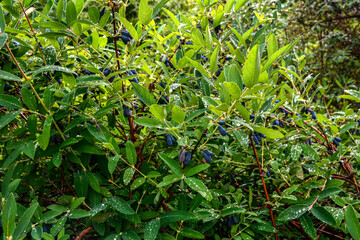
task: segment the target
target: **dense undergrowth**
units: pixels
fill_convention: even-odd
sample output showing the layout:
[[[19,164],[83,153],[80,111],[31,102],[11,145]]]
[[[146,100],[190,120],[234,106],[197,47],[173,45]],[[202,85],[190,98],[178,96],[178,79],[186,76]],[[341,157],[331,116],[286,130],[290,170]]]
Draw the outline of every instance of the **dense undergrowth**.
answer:
[[[139,2],[138,22],[128,21],[127,13],[136,9],[132,3],[114,2],[50,1],[44,6],[34,0],[19,2],[1,1],[0,22],[1,67],[0,74],[1,192],[1,232],[4,239],[153,239],[360,239],[358,186],[360,124],[357,110],[349,107],[328,111],[316,86],[316,77],[304,70],[307,57],[295,51],[299,39],[286,43],[283,32],[282,4],[271,1],[227,1],[197,0],[195,8],[186,13],[169,8],[166,0],[157,2],[152,9],[145,0]],[[360,101],[359,91],[344,89],[344,94],[337,97],[351,101]]]

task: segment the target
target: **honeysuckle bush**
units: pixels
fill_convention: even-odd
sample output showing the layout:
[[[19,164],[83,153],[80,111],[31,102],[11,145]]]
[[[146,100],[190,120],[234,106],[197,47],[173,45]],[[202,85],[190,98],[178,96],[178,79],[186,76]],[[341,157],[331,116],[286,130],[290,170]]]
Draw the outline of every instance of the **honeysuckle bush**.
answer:
[[[296,238],[327,239],[360,239],[359,208],[357,179],[359,156],[359,131],[358,113],[349,107],[344,111],[328,112],[313,87],[316,77],[302,71],[306,58],[293,50],[298,40],[288,43],[277,40],[276,8],[267,2],[197,0],[197,8],[189,16],[166,9],[167,0],[159,1],[155,8],[150,8],[146,0],[140,1],[138,23],[126,21],[126,9],[133,6],[125,2],[50,1],[37,9],[37,1],[1,1],[0,21],[1,63],[0,125],[1,137],[1,215],[3,239],[82,239],[290,239]],[[342,98],[356,100],[357,92],[349,91]]]

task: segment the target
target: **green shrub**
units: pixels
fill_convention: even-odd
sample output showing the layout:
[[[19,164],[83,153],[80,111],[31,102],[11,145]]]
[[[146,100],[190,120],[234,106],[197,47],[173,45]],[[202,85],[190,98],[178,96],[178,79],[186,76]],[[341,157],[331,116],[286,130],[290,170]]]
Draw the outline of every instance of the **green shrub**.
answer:
[[[142,0],[139,9],[139,22],[133,23],[125,20],[126,4],[111,3],[104,8],[79,0],[50,2],[38,12],[34,2],[26,1],[12,5],[11,1],[3,1],[0,16],[2,67],[0,71],[1,91],[0,97],[1,167],[2,228],[4,239],[82,239],[273,239],[316,238],[319,233],[324,240],[337,236],[359,239],[359,230],[356,173],[351,164],[358,162],[358,116],[352,109],[328,116],[321,107],[311,102],[315,93],[310,91],[315,79],[302,72],[304,57],[294,54],[292,49],[298,41],[278,43],[277,36],[276,9],[267,7],[267,3],[249,3],[245,0],[221,2],[206,0],[197,0],[198,10],[191,15],[175,14],[164,8],[166,0],[160,2],[152,9]],[[357,93],[348,92],[347,98]]]

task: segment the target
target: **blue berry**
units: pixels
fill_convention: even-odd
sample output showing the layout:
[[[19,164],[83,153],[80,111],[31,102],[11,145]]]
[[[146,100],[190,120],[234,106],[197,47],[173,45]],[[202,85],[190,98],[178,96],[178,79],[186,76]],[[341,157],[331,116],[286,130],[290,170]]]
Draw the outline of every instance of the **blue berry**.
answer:
[[[226,136],[227,135],[227,131],[220,125],[219,124],[218,129],[219,131],[222,136]]]
[[[221,125],[225,125],[227,123],[224,121],[219,121],[217,122]]]
[[[102,16],[103,16],[105,12],[105,7],[103,7],[103,8],[100,12],[100,18],[99,16],[100,20]]]
[[[5,84],[4,88],[4,92],[5,90],[6,92],[14,88],[10,85],[9,84]]]
[[[212,162],[212,158],[208,155],[204,152],[206,151],[203,151],[202,153],[207,163],[211,163]]]
[[[316,113],[313,111],[311,111],[311,115],[313,120],[316,120],[317,118]]]
[[[232,216],[232,221],[233,225],[237,225],[238,223],[238,221],[236,217],[234,216]]]
[[[165,137],[166,143],[167,141],[168,146],[173,146],[174,145],[176,141],[174,137],[169,134],[168,133]]]
[[[191,152],[186,152],[185,157],[184,163],[186,166],[190,163],[192,156]]]
[[[133,39],[133,38],[128,31],[121,30],[120,33],[124,36],[128,37],[129,39]]]
[[[119,36],[119,37],[125,45],[129,44],[131,40],[129,37],[125,36]]]
[[[103,72],[103,73],[105,77],[109,75],[111,72],[110,68],[104,68],[106,69],[103,68],[98,69],[102,72]]]
[[[178,157],[181,164],[182,163],[183,163],[185,159],[186,153],[184,149],[182,149],[179,153]]]
[[[215,156],[215,153],[212,152],[206,149],[207,150],[202,151],[205,152],[208,156],[213,157]]]
[[[131,116],[131,110],[126,106],[124,106],[123,109],[123,116],[126,118]]]
[[[271,175],[268,169],[266,174],[268,178],[269,177],[271,176]]]
[[[335,137],[334,140],[336,140],[338,142],[342,142],[342,139],[337,137]]]

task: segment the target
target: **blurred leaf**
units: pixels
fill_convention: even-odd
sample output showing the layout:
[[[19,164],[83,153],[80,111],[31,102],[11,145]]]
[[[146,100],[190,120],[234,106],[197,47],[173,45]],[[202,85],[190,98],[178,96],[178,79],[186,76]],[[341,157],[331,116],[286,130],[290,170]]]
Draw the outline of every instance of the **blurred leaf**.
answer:
[[[153,13],[153,9],[151,9],[148,5],[148,1],[150,0],[141,0],[140,2],[139,11],[139,15],[138,13],[139,20],[143,23],[141,24],[147,25],[151,21]]]
[[[358,219],[356,215],[357,215],[357,213],[351,204],[346,207],[345,213],[346,227],[350,233],[351,235],[355,240],[359,240],[360,238],[360,224]]]
[[[1,105],[7,108],[18,109],[22,108],[23,107],[20,101],[15,97],[11,95],[4,94],[0,94],[0,105]]]
[[[325,223],[334,226],[332,225],[336,225],[336,222],[332,215],[324,208],[319,206],[320,207],[313,207],[311,210],[312,214],[317,218]]]
[[[260,57],[259,46],[255,45],[250,51],[247,56],[243,69],[243,79],[244,83],[247,88],[251,88],[258,83],[258,78],[259,80],[261,66],[260,61]]]
[[[126,144],[126,155],[128,160],[131,165],[135,165],[137,161],[137,155],[136,150],[134,145],[131,141],[127,141]]]
[[[316,231],[314,227],[313,223],[311,219],[307,214],[304,214],[299,218],[301,225],[306,233],[313,239],[316,239],[317,236]]]
[[[21,217],[19,223],[16,228],[13,235],[13,239],[16,240],[22,239],[26,235],[27,231],[26,230],[28,227],[36,209],[39,205],[38,204],[38,202],[27,209],[25,211]]]
[[[17,207],[14,195],[12,194],[14,193],[10,193],[9,197],[7,198],[3,209],[2,216],[2,224],[3,232],[5,237],[9,237],[12,236],[13,230],[14,230],[16,213],[17,211]]]

